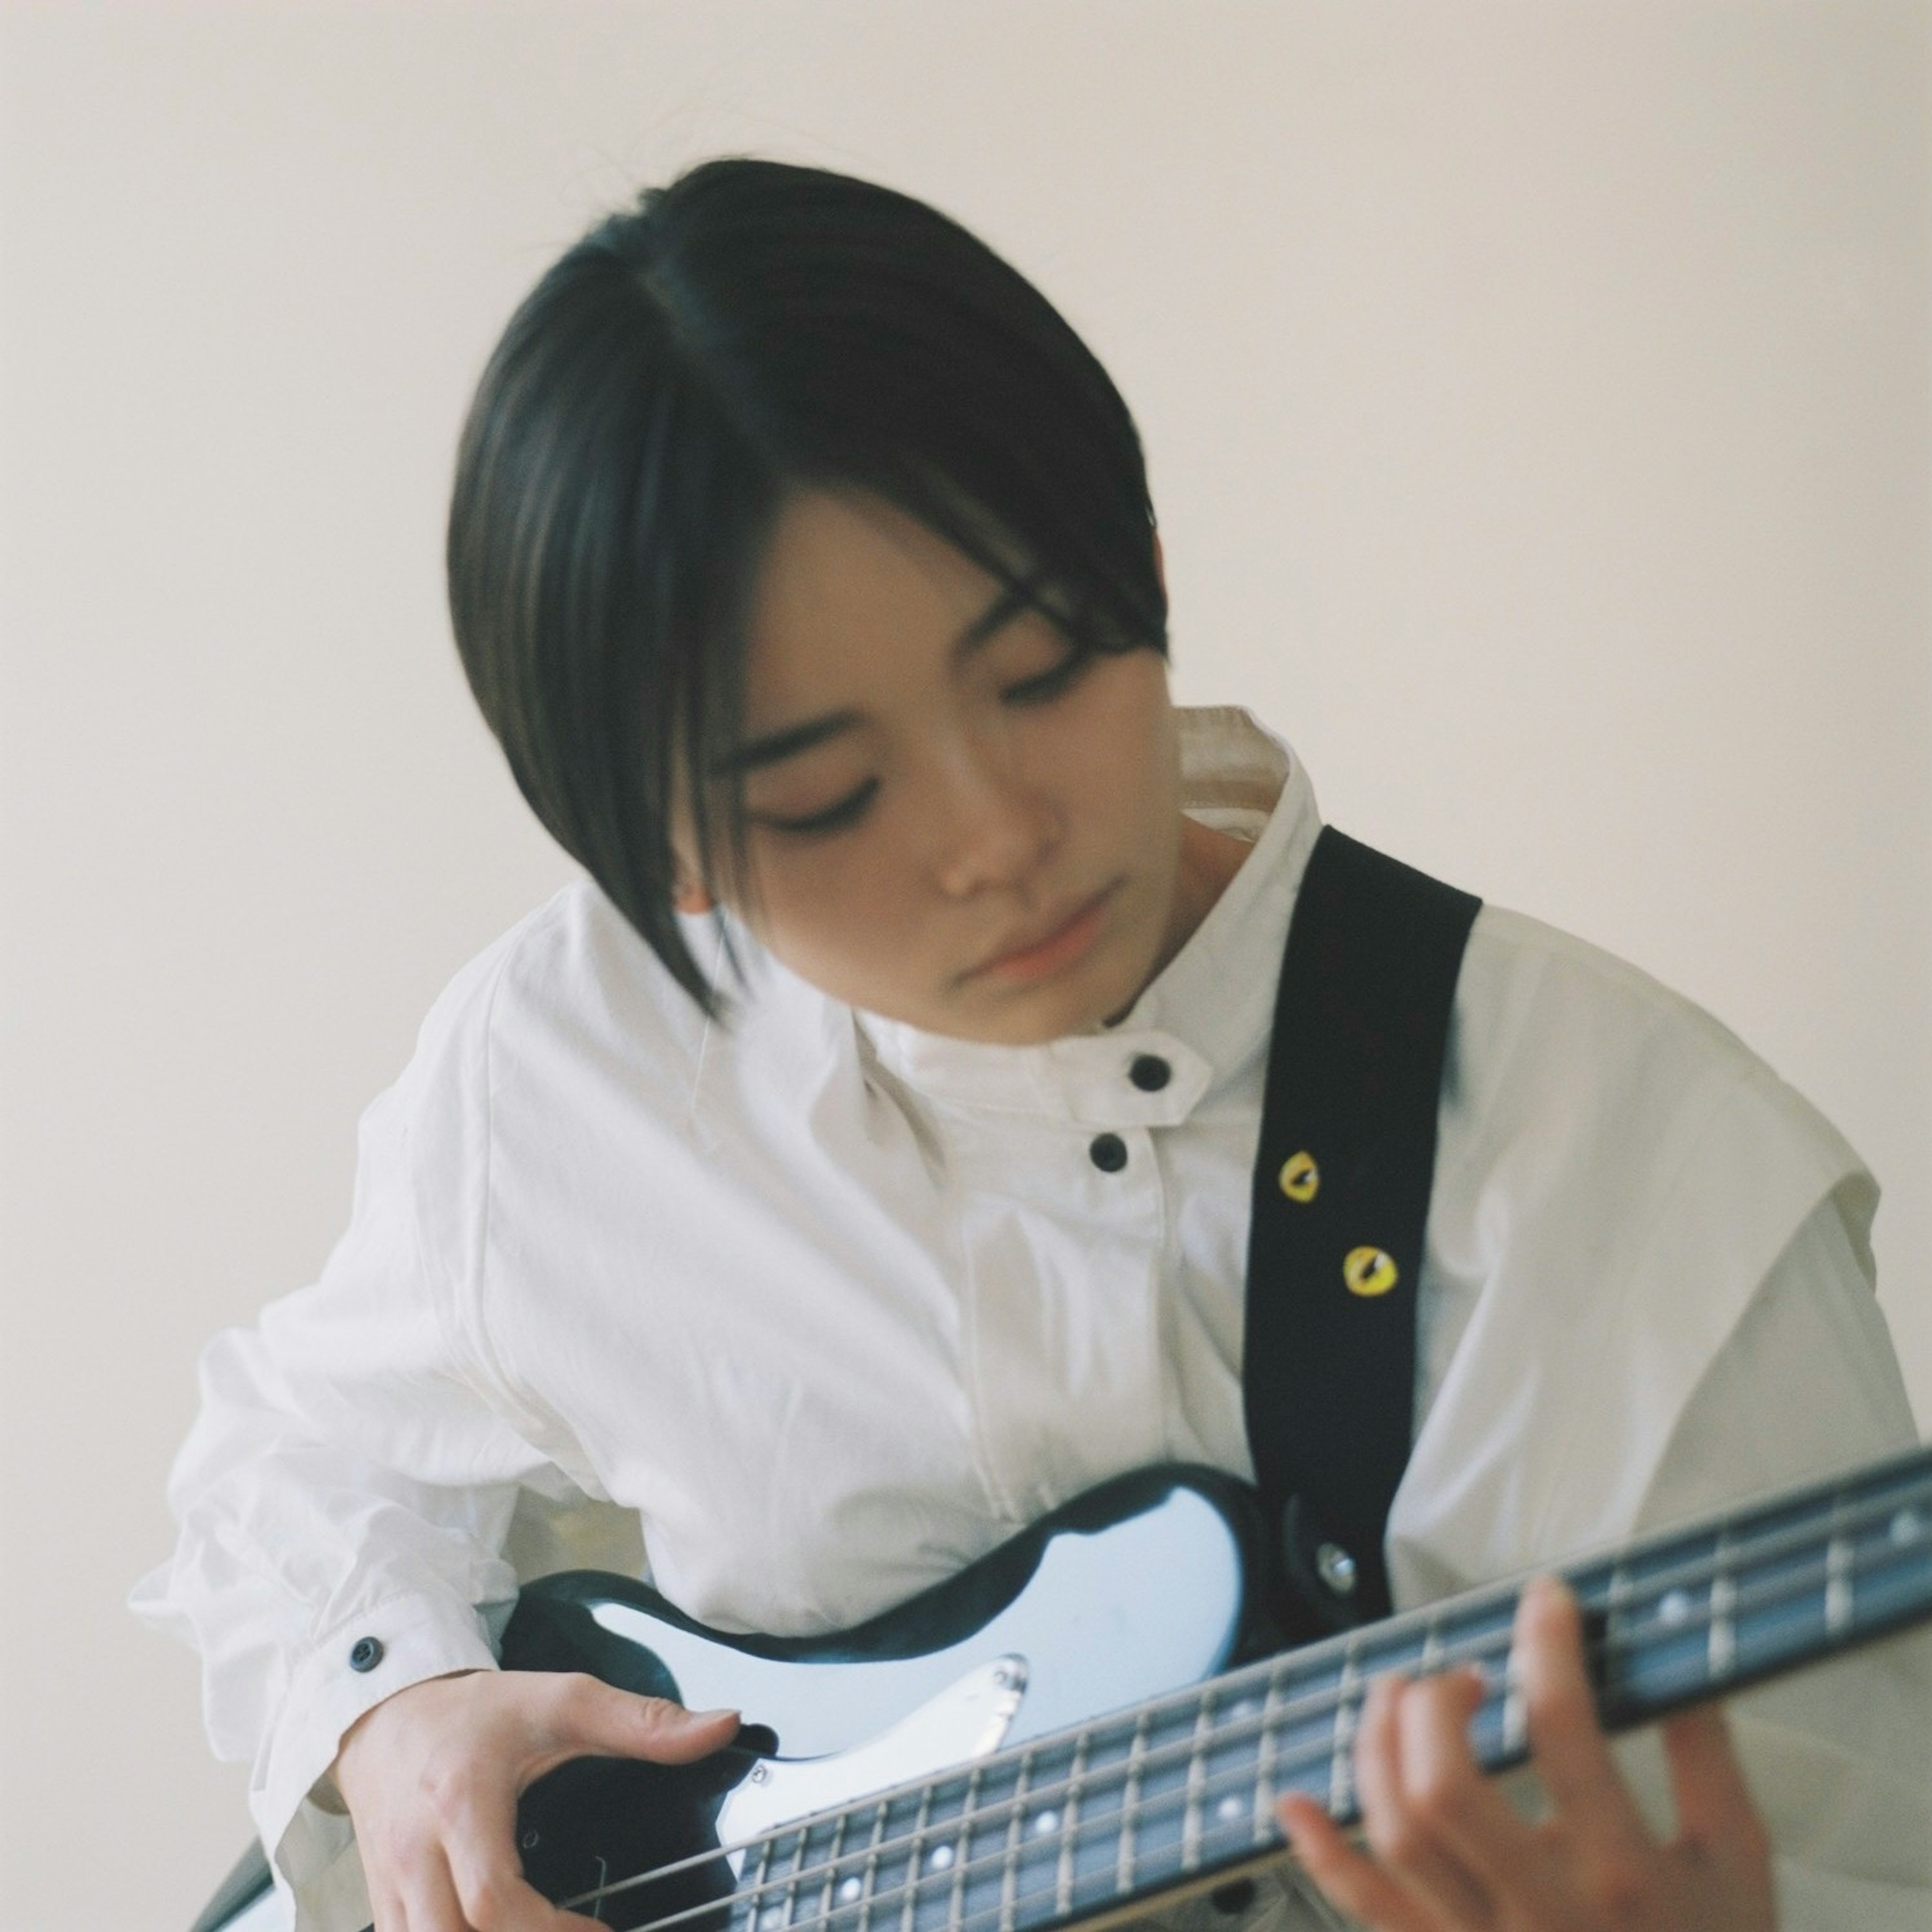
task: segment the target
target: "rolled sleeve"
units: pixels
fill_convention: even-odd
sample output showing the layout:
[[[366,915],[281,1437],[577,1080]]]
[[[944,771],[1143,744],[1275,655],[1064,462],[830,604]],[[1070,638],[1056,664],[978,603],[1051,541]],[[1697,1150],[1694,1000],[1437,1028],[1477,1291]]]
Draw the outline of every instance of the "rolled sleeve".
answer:
[[[360,1877],[332,1869],[350,1852],[353,1837],[347,1817],[315,1802],[314,1792],[332,1763],[343,1736],[364,1712],[413,1683],[457,1672],[497,1668],[490,1622],[466,1604],[400,1597],[379,1604],[322,1634],[292,1673],[286,1710],[271,1730],[251,1781],[250,1806],[264,1844],[274,1848],[271,1859],[296,1901],[297,1932],[335,1924],[337,1915],[321,1908],[345,1892],[353,1901]]]

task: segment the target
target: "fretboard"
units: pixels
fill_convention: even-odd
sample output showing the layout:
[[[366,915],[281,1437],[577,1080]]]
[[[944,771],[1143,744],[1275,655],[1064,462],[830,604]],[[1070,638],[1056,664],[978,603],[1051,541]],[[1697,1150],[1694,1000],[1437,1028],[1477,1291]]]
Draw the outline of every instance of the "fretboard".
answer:
[[[1504,1770],[1526,1756],[1526,1728],[1508,1660],[1516,1586],[1479,1591],[1238,1670],[1191,1689],[764,1836],[745,1847],[738,1891],[728,1904],[682,1916],[702,1931],[756,1932],[1041,1932],[1230,1873],[1280,1849],[1274,1801],[1288,1790],[1310,1795],[1343,1822],[1358,1815],[1351,1772],[1354,1729],[1368,1682],[1378,1674],[1474,1665],[1490,1684],[1471,1735],[1485,1768]],[[1605,1726],[1616,1731],[1870,1640],[1932,1615],[1932,1450],[1920,1450],[1838,1484],[1822,1485],[1715,1522],[1646,1542],[1565,1572],[1585,1610],[1592,1666]]]

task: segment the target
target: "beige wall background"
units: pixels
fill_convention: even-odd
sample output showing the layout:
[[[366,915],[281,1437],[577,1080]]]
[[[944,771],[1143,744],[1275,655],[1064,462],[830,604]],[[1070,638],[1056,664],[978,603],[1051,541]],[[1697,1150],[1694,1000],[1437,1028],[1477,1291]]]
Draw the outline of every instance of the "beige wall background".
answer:
[[[1932,10],[1882,0],[1401,6],[1377,0],[838,0],[261,5],[0,5],[0,908],[4,908],[0,1232],[5,1291],[3,1926],[182,1928],[246,1837],[241,1776],[205,1759],[191,1660],[131,1624],[120,1597],[169,1545],[163,1472],[190,1419],[199,1344],[314,1271],[346,1212],[355,1116],[402,1063],[421,1012],[452,971],[563,876],[470,713],[446,634],[437,562],[447,467],[467,388],[513,302],[592,214],[700,154],[746,148],[874,173],[954,210],[1044,284],[1109,361],[1143,422],[1170,560],[1180,694],[1250,704],[1301,748],[1330,816],[1428,868],[1604,942],[1712,1006],[1840,1122],[1883,1180],[1882,1292],[1922,1417],[1932,1418],[1932,666],[1928,540]]]

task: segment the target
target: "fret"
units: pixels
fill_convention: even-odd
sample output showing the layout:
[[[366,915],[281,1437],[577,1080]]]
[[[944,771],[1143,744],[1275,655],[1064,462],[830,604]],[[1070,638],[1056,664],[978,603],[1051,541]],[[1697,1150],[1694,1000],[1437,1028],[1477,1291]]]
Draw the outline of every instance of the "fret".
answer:
[[[1620,1558],[1611,1563],[1605,1583],[1603,1601],[1604,1643],[1601,1685],[1606,1706],[1612,1706],[1620,1698],[1628,1699],[1626,1681],[1630,1648],[1628,1606],[1630,1589],[1625,1562]]]
[[[1016,1876],[1016,1910],[1018,1923],[1036,1924],[1050,1914],[1058,1892],[1065,1783],[1074,1762],[1074,1744],[1064,1739],[1037,1754],[1028,1780],[1030,1801],[1023,1808],[1021,1845]]]
[[[1135,1862],[1143,1868],[1136,1883],[1166,1874],[1172,1865],[1157,1855],[1150,1861],[1147,1803],[1150,1766],[1156,1789],[1163,1777],[1184,1776],[1184,1764],[1176,1763],[1171,1736],[1163,1742],[1163,1730],[1191,1726],[1191,1706],[1199,1700],[1197,1692],[1186,1703],[1159,1702],[1135,1718],[1116,1720],[1090,1732],[1080,1786],[1080,1808],[1074,1834],[1075,1906],[1083,1914],[1113,1903],[1119,1895],[1118,1875],[1120,1832],[1126,1823],[1126,1774],[1144,1723],[1140,1799],[1131,1824],[1136,1834]]]
[[[758,1857],[752,1875],[745,1888],[749,1892],[752,1902],[749,1922],[754,1932],[770,1932],[766,1919],[765,1888],[777,1840],[776,1835],[768,1835],[760,1841]]]
[[[1279,1702],[1280,1672],[1270,1670],[1267,1677],[1260,1709],[1260,1734],[1258,1743],[1255,1806],[1258,1818],[1272,1813],[1279,1793],[1276,1774],[1276,1724]]]
[[[1328,1804],[1331,1816],[1339,1821],[1352,1816],[1354,1813],[1352,1754],[1359,1711],[1360,1683],[1357,1660],[1357,1645],[1352,1636],[1344,1648],[1342,1669],[1336,1697],[1330,1733]]]
[[[1059,1844],[1055,1867],[1055,1904],[1057,1912],[1064,1916],[1071,1912],[1075,1890],[1074,1834],[1078,1825],[1082,1793],[1081,1784],[1088,1746],[1088,1734],[1083,1730],[1075,1742],[1058,1826]]]
[[[1505,1760],[1520,1758],[1527,1750],[1526,1703],[1522,1689],[1514,1645],[1505,1660],[1503,1673],[1500,1728],[1502,1751]]]
[[[1834,1636],[1844,1634],[1850,1627],[1853,1618],[1854,1600],[1851,1570],[1852,1550],[1850,1540],[1842,1531],[1834,1528],[1827,1544],[1824,1616],[1827,1634]]]
[[[1206,1769],[1204,1753],[1211,1727],[1209,1700],[1203,1699],[1198,1708],[1187,1762],[1182,1814],[1180,1856],[1181,1870],[1191,1874],[1200,1866]]]
[[[1718,1533],[1714,1558],[1717,1569],[1709,1590],[1709,1624],[1706,1654],[1707,1672],[1712,1683],[1720,1683],[1730,1677],[1734,1666],[1736,1645],[1732,1618],[1737,1589],[1730,1559],[1730,1534],[1726,1529]]]
[[[999,1894],[997,1922],[999,1932],[1010,1932],[1016,1924],[1019,1864],[1028,1814],[1026,1800],[1034,1754],[1030,1749],[1019,1756],[1006,1831],[999,1876]]]
[[[1427,1616],[1418,1669],[1420,1674],[1430,1674],[1440,1668],[1442,1649],[1440,1614],[1432,1610]]]
[[[841,1882],[840,1865],[851,1814],[848,1810],[842,1809],[831,1816],[824,1853],[820,1861],[824,1880],[820,1888],[816,1916],[822,1922],[830,1922],[835,1909],[837,1891]]]
[[[917,1913],[926,1850],[925,1834],[932,1808],[934,1787],[929,1784],[920,1791],[917,1801],[916,1816],[906,1856],[906,1873],[900,1916],[900,1932],[917,1932]]]
[[[886,1840],[888,1805],[883,1801],[872,1806],[873,1821],[865,1858],[856,1891],[848,1892],[854,1882],[850,1875],[840,1883],[839,1894],[842,1904],[857,1905],[857,1924],[854,1932],[870,1932],[881,1852]]]
[[[950,1861],[951,1881],[948,1887],[945,1924],[952,1932],[958,1932],[964,1922],[964,1904],[968,1876],[973,1866],[971,1820],[980,1789],[981,1768],[976,1765],[969,1770],[962,1789],[959,1826],[949,1848],[953,1855]]]
[[[1609,1636],[1613,1646],[1621,1644],[1627,1634],[1624,1628],[1631,1589],[1626,1563],[1620,1559],[1612,1565],[1608,1582],[1606,1623]]]
[[[1123,1896],[1132,1891],[1135,1881],[1137,1814],[1141,1802],[1143,1769],[1147,1748],[1148,1716],[1144,1712],[1134,1724],[1124,1779],[1121,1813],[1116,1854],[1115,1886]]]
[[[780,1928],[794,1924],[798,1912],[799,1880],[806,1869],[806,1852],[808,1830],[800,1828],[774,1839],[774,1849],[789,1840],[789,1870],[779,1882],[779,1895],[776,1901],[768,1901],[760,1919],[762,1932],[778,1932]]]
[[[1020,1807],[1016,1801],[1022,1757],[1010,1754],[983,1759],[975,1766],[970,1777],[962,1825],[955,1907],[958,1915],[958,1924],[991,1931],[1005,1922],[1012,1826]]]

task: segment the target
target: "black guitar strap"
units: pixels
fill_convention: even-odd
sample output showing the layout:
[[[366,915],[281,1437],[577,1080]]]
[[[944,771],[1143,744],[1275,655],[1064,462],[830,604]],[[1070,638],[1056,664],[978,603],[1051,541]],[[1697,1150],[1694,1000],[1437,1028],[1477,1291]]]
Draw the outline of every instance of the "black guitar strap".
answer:
[[[1282,1526],[1281,1555],[1304,1618],[1294,1639],[1388,1615],[1391,1607],[1382,1546],[1388,1513],[1411,1450],[1416,1352],[1416,1295],[1435,1160],[1438,1109],[1454,987],[1478,901],[1327,827],[1317,840],[1297,897],[1280,982],[1254,1180],[1244,1338],[1244,1400],[1249,1439],[1268,1522]]]

